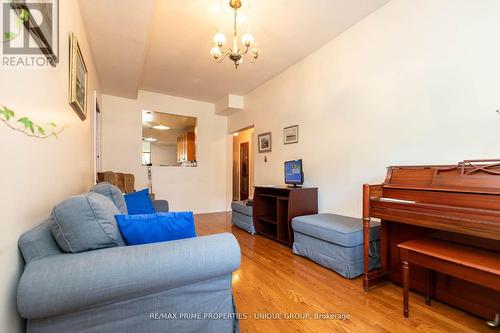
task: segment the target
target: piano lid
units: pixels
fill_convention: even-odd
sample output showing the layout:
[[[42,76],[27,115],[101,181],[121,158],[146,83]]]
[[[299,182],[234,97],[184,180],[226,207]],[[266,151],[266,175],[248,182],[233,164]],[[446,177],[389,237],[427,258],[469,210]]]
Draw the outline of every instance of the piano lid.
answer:
[[[403,189],[410,188],[414,190],[420,190],[442,191],[472,193],[493,194],[500,194],[500,159],[489,159],[485,160],[465,160],[455,165],[433,165],[411,166],[392,166],[388,168],[387,176],[383,184],[384,188],[396,188]]]

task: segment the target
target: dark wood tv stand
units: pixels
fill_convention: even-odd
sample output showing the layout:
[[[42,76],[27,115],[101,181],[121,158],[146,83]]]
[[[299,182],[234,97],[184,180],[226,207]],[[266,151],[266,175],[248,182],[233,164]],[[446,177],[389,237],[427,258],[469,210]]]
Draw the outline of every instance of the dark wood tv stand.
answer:
[[[253,214],[253,218],[254,226],[257,232],[272,239],[291,246],[293,242],[293,231],[291,225],[291,221],[294,217],[306,215],[317,214],[318,210],[318,188],[296,187],[266,187],[256,186],[254,191]]]

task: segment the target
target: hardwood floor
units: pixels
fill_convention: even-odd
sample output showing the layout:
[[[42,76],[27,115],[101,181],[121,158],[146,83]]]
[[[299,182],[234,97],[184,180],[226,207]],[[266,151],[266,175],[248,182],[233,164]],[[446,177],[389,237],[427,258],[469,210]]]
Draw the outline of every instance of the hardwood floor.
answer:
[[[415,332],[493,332],[482,319],[433,300],[432,307],[427,306],[422,295],[410,293],[410,318],[404,318],[402,312],[402,288],[391,283],[374,289],[367,293],[363,291],[361,277],[349,280],[305,258],[293,254],[290,248],[259,235],[254,236],[236,227],[231,226],[231,213],[222,213],[195,215],[198,235],[226,232],[232,232],[238,240],[241,248],[242,260],[240,269],[233,274],[233,288],[238,312],[247,314],[247,319],[240,321],[241,332]],[[255,319],[255,313],[266,313],[270,316],[278,314],[296,314],[303,317],[294,320],[285,320]],[[315,313],[345,314],[350,317],[344,320],[338,319],[320,320],[313,317]],[[309,313],[310,318],[303,318]]]

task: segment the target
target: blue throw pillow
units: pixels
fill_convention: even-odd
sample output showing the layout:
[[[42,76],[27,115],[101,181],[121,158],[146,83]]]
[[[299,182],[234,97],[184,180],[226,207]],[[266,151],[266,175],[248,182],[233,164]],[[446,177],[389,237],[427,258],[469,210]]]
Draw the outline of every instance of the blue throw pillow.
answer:
[[[128,214],[132,215],[141,214],[153,214],[156,212],[149,196],[149,189],[145,189],[143,190],[127,194],[124,196],[127,208]]]
[[[121,233],[127,245],[135,245],[160,242],[196,237],[193,212],[170,212],[168,213],[161,213],[142,215],[116,215],[115,217]]]

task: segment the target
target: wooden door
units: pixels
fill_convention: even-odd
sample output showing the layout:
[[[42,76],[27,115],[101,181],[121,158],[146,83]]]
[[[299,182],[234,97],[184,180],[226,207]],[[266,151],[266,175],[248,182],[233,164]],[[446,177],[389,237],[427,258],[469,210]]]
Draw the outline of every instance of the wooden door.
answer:
[[[240,144],[240,200],[247,200],[249,196],[249,162],[250,164],[249,157],[249,142],[245,142]]]

